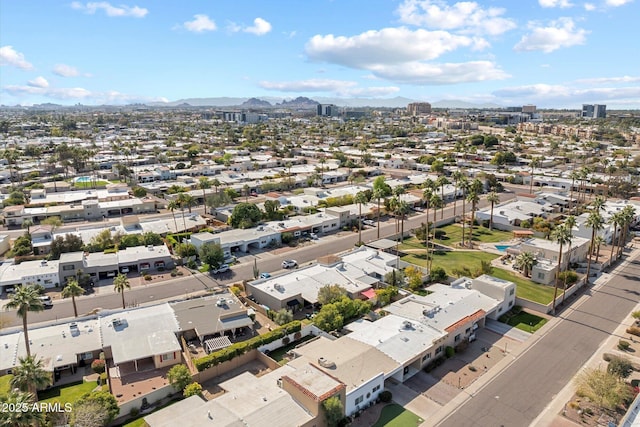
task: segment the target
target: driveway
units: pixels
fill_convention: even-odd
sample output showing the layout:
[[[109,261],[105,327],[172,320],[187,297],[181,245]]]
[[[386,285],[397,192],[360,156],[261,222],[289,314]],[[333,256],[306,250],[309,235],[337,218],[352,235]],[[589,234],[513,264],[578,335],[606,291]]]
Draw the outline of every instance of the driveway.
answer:
[[[385,389],[389,390],[392,393],[393,401],[417,415],[423,419],[428,421],[429,417],[436,413],[440,409],[440,405],[408,387],[404,384],[399,383],[394,380],[387,380],[385,383]]]

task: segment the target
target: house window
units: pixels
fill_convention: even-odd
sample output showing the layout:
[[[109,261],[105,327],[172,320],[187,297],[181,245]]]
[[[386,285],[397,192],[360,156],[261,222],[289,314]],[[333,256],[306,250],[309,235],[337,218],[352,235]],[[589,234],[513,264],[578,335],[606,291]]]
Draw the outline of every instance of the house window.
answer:
[[[430,353],[425,355],[422,358],[422,360],[423,362],[431,358],[431,354]]]
[[[461,334],[457,334],[454,338],[454,340],[455,342],[459,342],[461,338]]]
[[[540,280],[544,280],[545,276],[545,274],[541,272],[539,272],[537,276],[538,279]]]
[[[376,385],[373,389],[372,392],[374,393],[379,390],[381,386],[380,385]]]
[[[436,355],[442,352],[443,348],[443,346],[440,346],[436,348],[435,353]]]
[[[471,328],[466,328],[465,333],[468,334],[471,330]]]
[[[509,295],[513,295],[514,293],[514,289],[511,289]]]
[[[82,354],[81,358],[82,360],[86,360],[93,359],[93,353],[91,352],[87,352],[83,354]]]
[[[63,267],[63,271],[68,271],[75,270],[75,266],[73,265],[64,265]]]
[[[161,359],[164,363],[164,361],[173,360],[175,359],[175,357],[174,353],[169,353],[161,355]]]
[[[356,397],[355,404],[357,405],[363,402],[364,397],[362,395],[357,398]]]

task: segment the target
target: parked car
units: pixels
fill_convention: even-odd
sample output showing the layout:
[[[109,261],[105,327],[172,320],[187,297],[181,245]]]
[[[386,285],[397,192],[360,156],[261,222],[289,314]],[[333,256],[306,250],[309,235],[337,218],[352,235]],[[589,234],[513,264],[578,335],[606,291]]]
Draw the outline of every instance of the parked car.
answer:
[[[211,269],[211,274],[215,274],[224,273],[230,271],[230,268],[228,264],[222,264],[216,269]]]
[[[318,238],[317,234],[313,233],[309,233],[311,234],[309,235],[312,240],[318,240]]]
[[[130,271],[128,267],[122,267],[121,269],[121,273],[124,274],[130,273],[128,272]]]
[[[375,226],[376,225],[375,221],[368,219],[366,219],[361,222],[365,225],[371,226]]]
[[[44,307],[52,307],[53,305],[52,300],[50,296],[40,296],[39,298],[42,303]]]
[[[15,287],[13,286],[7,286],[6,288],[5,286],[5,291],[7,294],[11,294],[15,292]]]
[[[271,274],[267,272],[262,272],[264,273],[260,273],[259,277],[262,279],[266,279],[271,277]]]
[[[290,260],[284,260],[282,263],[282,268],[287,269],[293,268],[297,268],[298,266],[297,262],[296,260],[292,260],[288,259]]]

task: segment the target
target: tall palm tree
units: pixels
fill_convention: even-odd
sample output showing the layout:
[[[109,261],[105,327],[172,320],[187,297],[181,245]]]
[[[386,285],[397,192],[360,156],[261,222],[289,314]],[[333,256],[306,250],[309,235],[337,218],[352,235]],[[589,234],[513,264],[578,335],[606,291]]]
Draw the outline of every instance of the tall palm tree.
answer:
[[[377,238],[380,239],[380,215],[381,211],[380,206],[381,199],[388,197],[391,193],[391,189],[389,185],[385,181],[384,176],[378,176],[373,183],[373,190],[372,197],[377,200]]]
[[[471,247],[472,247],[473,234],[475,222],[475,214],[477,207],[477,205],[480,199],[479,195],[473,188],[466,196],[467,202],[471,204],[471,213],[470,228],[468,241]]]
[[[524,277],[529,277],[532,269],[537,262],[535,255],[531,252],[522,252],[515,258],[515,266],[522,269]]]
[[[493,222],[494,206],[495,204],[500,202],[500,200],[499,196],[495,191],[491,191],[487,196],[487,201],[490,202],[491,206],[490,211],[490,219],[489,226],[490,232],[492,229]]]
[[[609,219],[609,223],[614,226],[612,238],[611,243],[611,248],[609,264],[611,264],[613,261],[614,250],[616,245],[616,240],[620,233],[618,231],[618,225],[622,224],[623,220],[622,215],[624,214],[620,211],[621,212],[615,212]],[[618,240],[619,242],[619,237]]]
[[[586,279],[586,283],[589,284],[589,278],[592,260],[592,256],[595,242],[595,238],[599,231],[603,229],[604,224],[604,220],[598,209],[591,211],[585,223],[587,227],[591,228],[591,236],[588,253]]]
[[[408,203],[405,201],[401,200],[398,204],[396,208],[396,212],[400,215],[401,222],[400,237],[400,242],[402,243],[403,241],[405,216],[410,212],[410,208]]]
[[[12,411],[4,411],[0,420],[0,426],[23,427],[30,427],[44,424],[46,420],[45,416],[46,412],[33,410],[16,410]],[[28,393],[16,391],[11,391],[6,395],[0,398],[1,403],[11,405],[8,407],[23,408],[31,408],[36,400],[32,393]]]
[[[354,198],[354,202],[358,204],[359,208],[358,223],[358,243],[361,244],[362,242],[361,236],[362,224],[362,205],[368,202],[367,194],[363,191],[358,191],[360,192],[357,192]]]
[[[221,183],[218,178],[214,178],[211,182],[211,184],[215,189],[216,193],[218,193],[219,189],[220,185],[221,187]]]
[[[75,298],[80,296],[84,294],[85,290],[80,286],[76,280],[72,278],[68,281],[66,285],[62,291],[62,297],[65,298],[72,297],[72,303],[74,311],[74,316],[78,318],[78,313]]]
[[[430,200],[430,205],[432,209],[433,207],[433,226],[436,227],[437,215],[437,210],[443,206],[443,202],[441,198],[438,194],[434,193],[433,193]]]
[[[121,293],[122,301],[122,308],[124,309],[126,308],[125,303],[124,293],[126,289],[130,289],[130,284],[128,280],[126,275],[122,274],[119,274],[113,279],[114,289],[116,292]]]
[[[449,184],[450,183],[446,176],[442,175],[440,175],[437,179],[436,183],[439,188],[440,186],[441,194],[441,198],[443,202],[443,203],[441,207],[441,213],[440,218],[443,219],[443,212],[445,203],[444,192],[444,186]]]
[[[425,188],[423,194],[423,198],[425,206],[426,224],[425,243],[427,259],[426,257],[427,264],[429,260],[429,234],[430,230],[429,221],[429,213],[431,202],[431,198],[433,195],[432,189],[428,188]]]
[[[208,177],[204,176],[203,176],[199,178],[198,187],[202,190],[203,200],[203,204],[205,215],[206,213],[206,190],[211,188],[211,182]]]
[[[462,201],[462,213],[461,217],[462,231],[461,246],[465,247],[465,225],[466,203],[466,199],[470,186],[469,182],[466,179],[466,177],[463,177],[464,179],[460,181],[459,185],[462,190],[463,194]]]
[[[532,194],[532,190],[535,176],[535,168],[539,168],[541,165],[541,159],[538,157],[533,157],[530,162],[531,170],[530,186],[529,193]]]
[[[579,171],[575,170],[575,169],[571,171],[570,176],[571,180],[570,199],[571,207],[570,211],[573,212],[574,207],[578,206],[577,205],[577,201],[575,204],[574,201],[573,196],[575,184],[575,180],[579,180],[580,176],[580,175]]]
[[[27,234],[30,234],[30,226],[31,228],[34,224],[33,220],[28,218],[22,221],[22,228],[25,229],[26,229]]]
[[[564,223],[569,233],[568,249],[567,270],[569,269],[569,265],[571,261],[571,250],[573,234],[573,229],[576,225],[576,221],[575,217],[571,215],[566,218]],[[567,283],[567,274],[565,274],[563,282],[563,296],[562,303],[564,304],[565,299],[566,295]]]
[[[179,208],[179,204],[177,200],[175,199],[173,200],[172,200],[168,203],[167,208],[171,211],[173,218],[176,231],[177,233],[178,231],[177,222],[176,220],[174,211]]]
[[[560,273],[562,269],[562,264],[563,246],[569,242],[571,238],[570,236],[570,232],[565,224],[561,224],[555,228],[551,234],[552,240],[559,244],[558,261],[557,269],[554,284],[554,288],[553,307],[552,312],[555,316],[556,310],[556,304],[557,294],[560,278]]]
[[[621,212],[621,232],[622,234],[619,241],[618,249],[618,253],[617,257],[619,258],[622,256],[624,247],[625,247],[629,229],[629,227],[633,221],[635,216],[635,208],[630,205],[626,205]]]
[[[454,181],[454,205],[453,214],[454,218],[456,216],[457,198],[458,185],[462,180],[465,176],[464,177],[463,173],[458,170],[457,169],[454,173],[453,171],[452,177]]]
[[[51,383],[51,373],[44,370],[42,359],[36,359],[35,356],[28,356],[24,358],[19,358],[19,365],[14,368],[12,372],[13,376],[10,381],[11,387],[16,388],[23,392],[28,392],[33,394],[36,401],[37,401],[37,389],[43,389]]]
[[[40,294],[33,284],[26,284],[28,285],[17,286],[14,293],[11,296],[9,302],[5,305],[5,309],[9,310],[13,309],[17,309],[17,316],[21,317],[23,322],[23,331],[25,342],[27,356],[31,356],[28,332],[28,323],[27,318],[28,312],[39,312],[44,310],[44,306],[39,297]]]

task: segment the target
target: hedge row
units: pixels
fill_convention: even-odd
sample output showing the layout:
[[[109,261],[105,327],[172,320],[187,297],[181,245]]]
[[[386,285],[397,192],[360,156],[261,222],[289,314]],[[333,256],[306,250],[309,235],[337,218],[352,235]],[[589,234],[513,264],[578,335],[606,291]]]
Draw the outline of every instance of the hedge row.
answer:
[[[203,357],[194,360],[195,367],[200,372],[210,367],[232,359],[260,346],[267,344],[301,330],[302,325],[300,321],[293,321],[265,334],[254,337],[246,341],[235,343],[228,347],[211,353]]]

